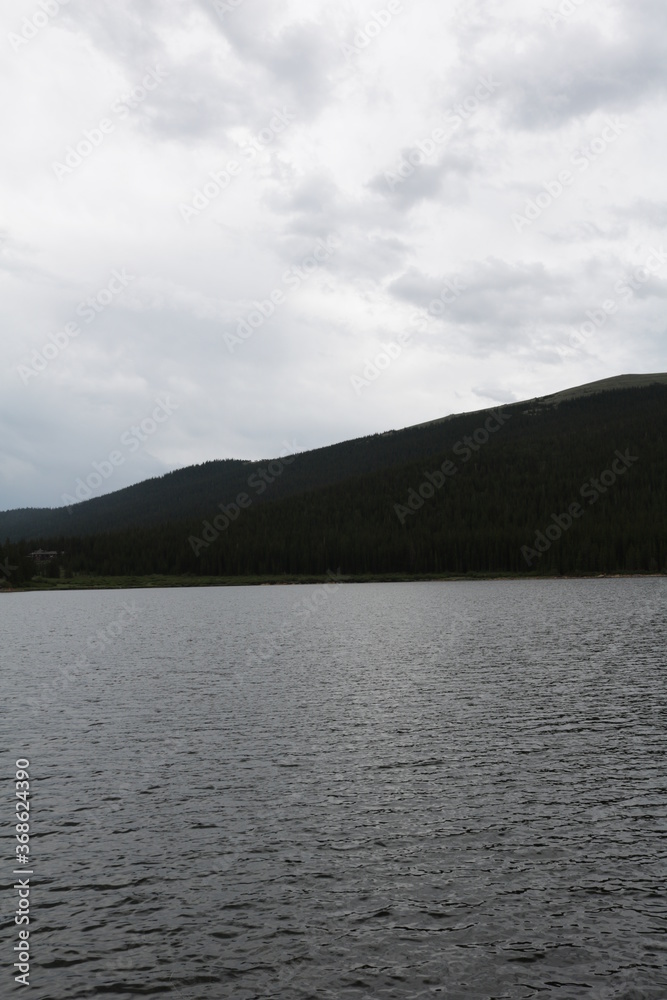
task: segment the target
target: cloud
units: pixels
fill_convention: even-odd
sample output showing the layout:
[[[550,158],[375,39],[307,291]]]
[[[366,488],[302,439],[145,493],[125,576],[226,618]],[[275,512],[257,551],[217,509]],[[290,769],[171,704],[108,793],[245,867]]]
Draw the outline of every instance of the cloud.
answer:
[[[398,211],[404,211],[425,200],[431,200],[443,203],[466,200],[468,195],[467,179],[476,165],[474,159],[469,155],[446,151],[434,165],[424,161],[424,157],[414,156],[414,149],[407,148],[402,150],[392,167],[372,178],[368,184],[369,189],[385,197]]]
[[[220,4],[120,0],[116,5],[68,4],[36,28],[30,3],[2,11],[5,44],[0,83],[13,97],[0,108],[0,127],[7,140],[0,166],[0,290],[3,300],[0,430],[0,506],[59,504],[62,493],[106,456],[125,430],[153,408],[159,393],[170,393],[181,405],[101,489],[112,489],[171,468],[219,457],[259,458],[278,454],[286,438],[310,447],[479,407],[481,401],[528,398],[628,370],[664,369],[667,262],[645,280],[636,277],[654,247],[659,251],[667,219],[662,166],[667,12],[661,4],[585,0],[555,19],[529,0],[475,0],[451,9],[433,0],[415,0],[387,19],[372,0],[331,5],[321,0],[220,0]],[[349,379],[401,335],[408,344],[383,376],[356,396]],[[576,347],[570,336],[612,299],[619,307]],[[227,339],[259,304],[263,321],[231,352]],[[297,282],[298,270],[333,233],[338,247]],[[610,117],[628,123],[603,149],[594,143]],[[109,298],[111,275],[124,269],[135,277]],[[531,202],[540,209],[519,232],[512,219]],[[557,179],[564,169],[573,176],[559,194]],[[272,313],[266,304],[276,292],[285,294]],[[159,86],[141,83],[158,69]],[[53,162],[75,164],[58,175]]]
[[[529,130],[555,129],[574,119],[601,111],[631,111],[640,103],[664,95],[667,78],[667,20],[665,9],[655,2],[647,5],[640,11],[626,0],[609,5],[599,0],[588,0],[577,6],[554,2],[547,8],[516,4],[501,12],[497,4],[482,1],[469,5],[478,17],[461,20],[457,30],[462,64],[466,66],[466,77],[472,80],[479,72],[492,72],[502,83],[504,116],[508,124]]]

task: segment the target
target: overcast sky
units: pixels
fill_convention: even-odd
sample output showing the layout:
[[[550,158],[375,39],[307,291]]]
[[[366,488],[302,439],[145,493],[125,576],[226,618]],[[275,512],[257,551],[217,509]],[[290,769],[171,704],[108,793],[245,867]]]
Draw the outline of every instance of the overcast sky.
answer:
[[[3,149],[0,164],[0,274],[2,305],[0,507],[56,506],[98,467],[109,475],[90,492],[96,496],[178,467],[216,458],[268,458],[625,373],[666,371],[667,238],[665,83],[667,79],[667,8],[662,0],[519,0],[327,2],[320,0],[68,0],[13,0],[0,14]]]

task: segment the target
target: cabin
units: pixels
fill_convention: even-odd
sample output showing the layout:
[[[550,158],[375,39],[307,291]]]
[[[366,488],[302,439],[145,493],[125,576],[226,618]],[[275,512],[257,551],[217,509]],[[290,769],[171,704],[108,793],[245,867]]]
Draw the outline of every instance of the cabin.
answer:
[[[42,564],[47,563],[58,556],[58,551],[51,551],[40,549],[36,550],[36,551],[29,553],[30,557],[38,564]]]

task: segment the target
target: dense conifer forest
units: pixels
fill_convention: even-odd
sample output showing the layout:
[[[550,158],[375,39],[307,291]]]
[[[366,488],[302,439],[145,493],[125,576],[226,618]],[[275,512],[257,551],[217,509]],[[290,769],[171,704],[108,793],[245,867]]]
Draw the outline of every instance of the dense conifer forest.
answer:
[[[40,572],[54,576],[176,574],[227,576],[342,573],[347,574],[509,573],[548,574],[667,572],[667,384],[644,387],[611,390],[542,406],[538,400],[470,414],[263,463],[219,462],[189,468],[79,506],[82,513],[45,512],[60,519],[61,530],[6,541],[0,552],[5,568],[0,578],[17,585],[37,572],[29,553],[40,547],[60,554]],[[76,523],[77,532],[63,529]]]

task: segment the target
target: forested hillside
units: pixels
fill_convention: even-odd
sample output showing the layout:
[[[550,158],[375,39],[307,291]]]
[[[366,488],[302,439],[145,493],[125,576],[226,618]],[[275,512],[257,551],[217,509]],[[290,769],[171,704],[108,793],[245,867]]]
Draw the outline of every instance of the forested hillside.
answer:
[[[667,571],[667,385],[657,384],[572,397],[551,406],[522,404],[467,415],[386,436],[374,437],[297,457],[258,498],[247,486],[247,467],[226,479],[227,486],[194,515],[114,532],[103,530],[92,536],[46,535],[27,544],[6,546],[2,556],[18,564],[28,550],[39,546],[65,553],[50,567],[52,573],[244,575],[248,574],[317,573],[340,569],[345,574],[380,573],[554,572],[571,573]],[[310,474],[316,477],[316,486],[304,489]]]
[[[291,460],[286,450],[281,456],[257,462],[230,459],[214,461],[184,468],[73,506],[51,509],[23,509],[0,512],[0,539],[18,540],[62,536],[77,536],[205,517],[221,503],[245,491],[257,505],[342,483],[365,474],[397,467],[452,449],[472,427],[482,425],[490,410],[450,416],[433,422],[356,439],[298,454]],[[535,414],[593,394],[602,407],[613,404],[606,398],[620,387],[648,388],[652,384],[667,384],[667,374],[620,376],[534,400],[503,406],[502,412]]]
[[[346,481],[353,477],[403,464],[416,457],[426,457],[453,446],[471,424],[475,427],[491,411],[480,411],[476,414],[455,415],[433,423],[369,436],[291,456],[285,451],[281,457],[257,462],[227,459],[190,466],[101,497],[77,504],[70,508],[13,510],[0,513],[0,537],[12,540],[60,535],[82,535],[135,526],[154,525],[190,517],[205,517],[220,501],[245,492],[260,504]]]

